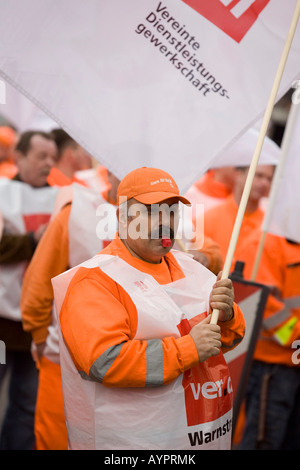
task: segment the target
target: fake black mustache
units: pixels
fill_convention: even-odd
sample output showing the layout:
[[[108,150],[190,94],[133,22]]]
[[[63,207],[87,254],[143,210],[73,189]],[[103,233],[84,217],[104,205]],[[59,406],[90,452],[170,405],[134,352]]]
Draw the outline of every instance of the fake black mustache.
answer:
[[[151,238],[153,239],[157,239],[165,237],[172,239],[174,239],[175,233],[174,235],[174,230],[170,227],[162,226],[158,226],[160,227],[151,230]]]

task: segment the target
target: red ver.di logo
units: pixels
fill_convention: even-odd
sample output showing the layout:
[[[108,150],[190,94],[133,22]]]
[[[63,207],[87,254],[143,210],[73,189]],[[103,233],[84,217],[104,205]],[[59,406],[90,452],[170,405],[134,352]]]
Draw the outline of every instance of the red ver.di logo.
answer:
[[[271,0],[181,0],[191,7],[223,31],[234,40],[239,43],[256,21],[259,15],[269,2]]]

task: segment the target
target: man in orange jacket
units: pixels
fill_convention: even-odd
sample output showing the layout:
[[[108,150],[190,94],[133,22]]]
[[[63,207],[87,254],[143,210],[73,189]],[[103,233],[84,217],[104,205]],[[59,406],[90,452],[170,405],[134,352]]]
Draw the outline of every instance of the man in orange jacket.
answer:
[[[96,253],[100,247],[110,242],[113,236],[105,242],[97,238],[95,223],[99,220],[96,216],[96,207],[108,205],[107,200],[116,203],[116,194],[119,181],[111,172],[107,172],[107,179],[109,186],[105,187],[105,199],[93,191],[83,187],[73,191],[73,200],[65,205],[54,218],[47,229],[32,259],[24,278],[21,299],[21,308],[23,327],[26,332],[31,334],[36,351],[37,363],[39,370],[39,382],[35,416],[35,437],[37,450],[64,450],[68,449],[67,438],[67,432],[64,414],[59,359],[54,328],[52,324],[53,316],[53,291],[51,283],[51,278],[74,266],[69,248],[74,246],[73,240],[84,215],[76,210],[78,198],[88,205],[91,200],[92,219],[90,224],[82,228],[81,240],[76,242],[76,258],[79,263],[85,260],[85,253],[89,257]],[[84,207],[85,211],[89,211],[89,207]],[[87,249],[82,248],[87,244]]]
[[[69,426],[69,444],[71,449],[144,449],[159,448],[163,449],[230,448],[232,394],[231,382],[222,353],[236,346],[243,338],[245,325],[241,311],[233,301],[232,281],[216,279],[212,273],[184,253],[170,252],[175,240],[176,223],[174,214],[179,202],[188,203],[179,193],[176,183],[170,175],[158,169],[142,168],[129,173],[120,183],[118,191],[118,209],[119,231],[112,243],[93,259],[53,280],[57,310],[60,320],[63,339],[60,343],[60,352],[66,415]],[[210,308],[220,309],[219,325],[210,324]],[[158,208],[158,212],[153,221],[153,211]]]
[[[57,195],[57,189],[47,186],[47,177],[55,162],[57,151],[56,145],[51,135],[47,133],[38,131],[28,131],[21,134],[15,150],[15,155],[19,173],[13,178],[0,178],[0,209],[3,217],[4,229],[0,242],[0,339],[6,344],[6,365],[1,365],[0,374],[0,389],[3,383],[4,377],[9,377],[9,398],[1,432],[0,446],[1,450],[32,450],[34,445],[34,415],[38,377],[37,371],[30,350],[31,336],[23,331],[19,304],[24,273],[29,263],[50,219]]]
[[[235,168],[235,179],[233,193],[221,204],[205,213],[204,218],[204,234],[215,240],[219,246],[222,254],[223,260],[225,260],[240,201],[241,199],[248,172],[248,167]],[[264,216],[264,212],[260,206],[260,200],[268,195],[274,171],[274,165],[259,165],[254,178],[240,231],[237,245],[235,251],[233,261],[233,267],[236,260],[243,260],[245,253],[240,253],[240,247],[247,238],[251,235],[253,231],[260,227]]]
[[[21,308],[24,331],[31,333],[34,344],[37,349],[38,362],[40,379],[39,384],[35,418],[35,433],[37,450],[60,450],[67,449],[67,433],[64,416],[60,366],[58,358],[54,359],[53,352],[50,360],[45,354],[46,342],[49,337],[49,326],[51,330],[53,297],[53,291],[51,283],[51,278],[56,276],[74,266],[71,259],[70,246],[70,239],[74,235],[73,229],[70,233],[70,214],[73,206],[69,202],[58,213],[46,231],[25,275],[22,292],[21,303]],[[215,244],[207,239],[200,252],[209,260],[209,268],[215,272],[221,266],[219,249]],[[105,186],[104,199],[116,205],[117,191],[119,180],[111,172],[106,170],[108,186]],[[95,231],[93,226],[88,226],[84,229],[89,233]],[[77,254],[78,263],[85,259]],[[81,223],[80,214],[76,214],[79,224]],[[81,243],[86,244],[87,240],[84,236]]]
[[[297,349],[300,344],[300,244],[269,233],[266,236],[257,274],[256,281],[272,287],[272,293],[269,297],[266,305],[261,328],[254,353],[254,359],[246,394],[246,420],[242,441],[240,445],[240,449],[293,450],[300,450],[300,425],[299,421],[300,405],[300,359]],[[251,279],[253,265],[261,238],[261,232],[257,231],[247,242],[245,249],[247,253],[247,260],[244,270],[244,278]]]
[[[185,195],[190,201],[192,205],[199,204],[204,204],[204,210],[206,211],[222,203],[232,192],[234,180],[234,167],[222,167],[220,168],[210,169],[198,180],[189,188]]]
[[[76,173],[79,171],[91,168],[92,164],[91,161],[91,157],[65,130],[58,128],[51,131],[57,146],[58,150],[57,160],[49,175],[47,180],[49,185],[54,186],[66,186],[76,182],[80,184],[86,185],[85,182],[76,177]]]

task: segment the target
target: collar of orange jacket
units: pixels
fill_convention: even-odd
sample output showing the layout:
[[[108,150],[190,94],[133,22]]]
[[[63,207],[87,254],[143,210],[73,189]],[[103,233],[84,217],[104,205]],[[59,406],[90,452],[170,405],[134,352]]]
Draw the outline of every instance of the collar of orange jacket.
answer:
[[[202,178],[195,183],[197,189],[203,193],[212,197],[219,198],[226,198],[231,192],[230,188],[223,183],[218,181],[214,180],[213,175],[213,170],[209,170]]]
[[[12,178],[18,173],[18,168],[12,161],[6,160],[2,162],[0,162],[0,177],[6,177],[11,179]]]
[[[174,280],[174,271],[177,273],[175,278],[185,277],[180,267],[175,258],[171,252],[167,253],[163,258],[162,256],[162,262],[158,264],[150,263],[146,261],[136,258],[131,254],[122,241],[117,233],[114,239],[105,249],[101,251],[101,254],[111,254],[115,256],[118,256],[126,262],[135,268],[145,273],[149,274],[153,276],[157,279],[157,277],[163,279],[163,284],[168,283]]]
[[[75,182],[84,186],[87,186],[85,182],[73,176],[72,178],[67,177],[65,174],[55,167],[53,167],[50,172],[49,177],[48,175],[47,181],[50,186],[66,186],[70,185]]]

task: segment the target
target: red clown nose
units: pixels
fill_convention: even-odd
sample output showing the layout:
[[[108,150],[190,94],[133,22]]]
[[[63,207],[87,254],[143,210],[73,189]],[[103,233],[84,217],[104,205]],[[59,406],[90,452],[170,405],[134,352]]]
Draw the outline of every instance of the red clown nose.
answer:
[[[165,249],[166,248],[171,246],[171,239],[169,238],[163,238],[162,241],[162,245]]]

